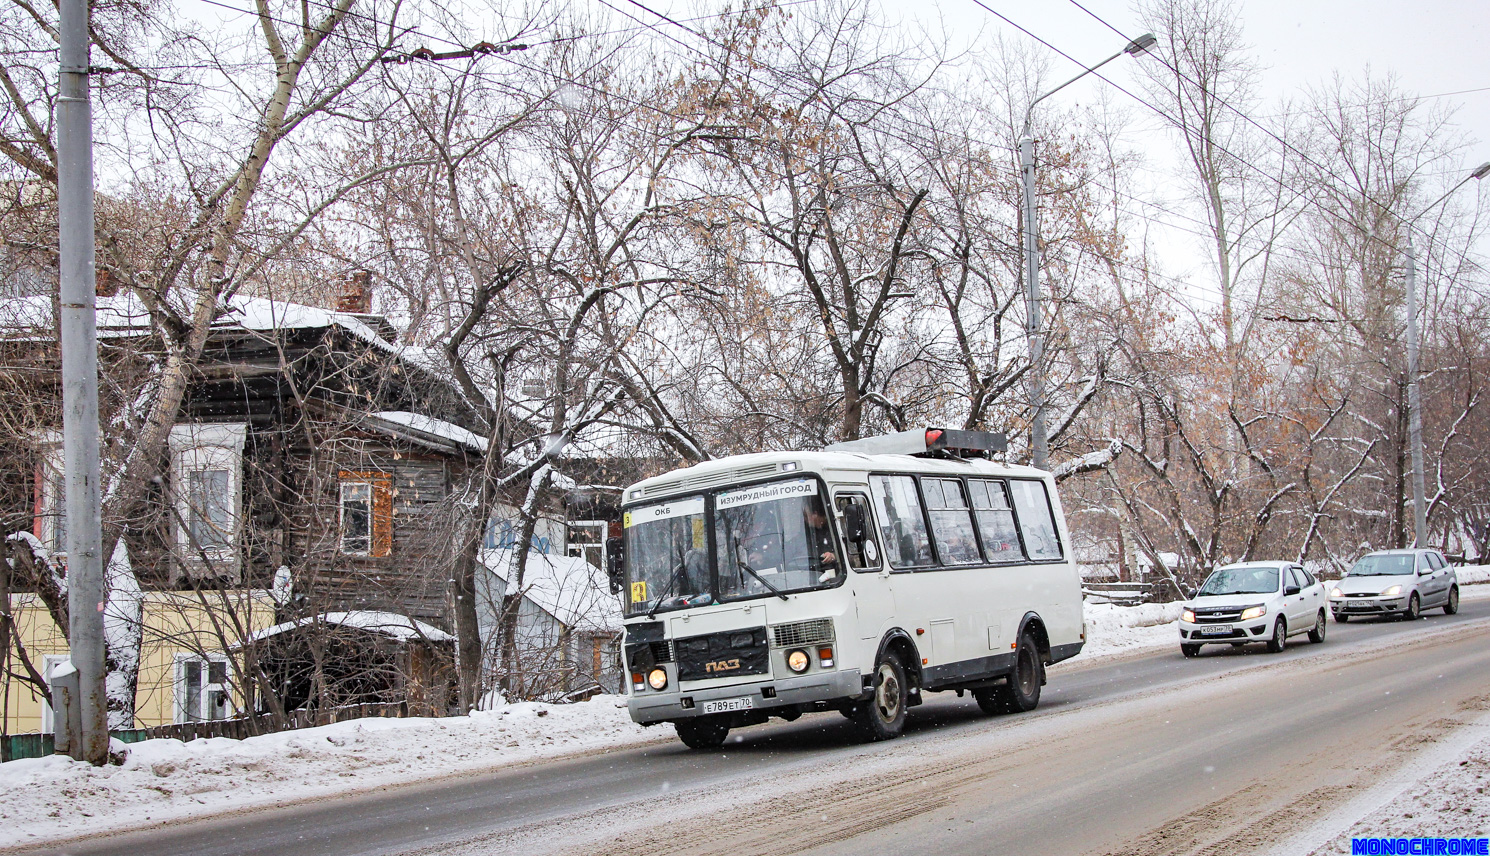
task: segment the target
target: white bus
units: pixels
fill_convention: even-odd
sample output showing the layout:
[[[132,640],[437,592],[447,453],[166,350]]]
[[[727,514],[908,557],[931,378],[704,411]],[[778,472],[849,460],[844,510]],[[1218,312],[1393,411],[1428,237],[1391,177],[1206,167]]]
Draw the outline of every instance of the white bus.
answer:
[[[981,459],[1003,448],[1003,435],[932,428],[838,444],[820,452],[750,454],[711,461],[639,482],[623,493],[624,538],[612,540],[609,572],[625,606],[625,664],[630,677],[629,712],[639,724],[672,723],[690,748],[718,747],[732,728],[819,711],[840,710],[872,741],[897,737],[907,712],[927,691],[970,691],[986,713],[1027,711],[1038,705],[1046,665],[1075,656],[1086,640],[1079,580],[1055,484],[1047,472]]]

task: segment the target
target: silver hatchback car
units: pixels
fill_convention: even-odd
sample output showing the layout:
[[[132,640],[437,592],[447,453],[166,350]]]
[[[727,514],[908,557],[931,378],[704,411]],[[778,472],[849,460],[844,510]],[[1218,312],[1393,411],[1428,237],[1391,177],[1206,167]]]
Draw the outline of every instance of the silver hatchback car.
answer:
[[[1424,610],[1441,607],[1447,615],[1454,615],[1459,609],[1459,591],[1456,572],[1436,549],[1405,549],[1373,552],[1359,559],[1347,574],[1330,591],[1330,609],[1336,621],[1345,622],[1354,617],[1393,616],[1414,619]]]

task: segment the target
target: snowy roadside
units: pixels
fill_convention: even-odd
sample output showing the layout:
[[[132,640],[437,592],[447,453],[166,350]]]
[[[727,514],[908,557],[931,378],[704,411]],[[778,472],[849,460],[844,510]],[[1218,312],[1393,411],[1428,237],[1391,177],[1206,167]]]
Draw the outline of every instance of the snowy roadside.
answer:
[[[1310,856],[1334,856],[1352,853],[1352,838],[1444,838],[1485,837],[1490,833],[1490,739],[1486,725],[1465,725],[1483,736],[1463,751],[1451,753],[1429,769],[1388,802],[1341,830],[1339,825],[1324,834],[1335,833],[1328,842],[1310,851]]]
[[[0,828],[8,829],[0,850],[83,836],[146,828],[175,821],[316,799],[579,754],[675,739],[671,728],[644,729],[629,720],[623,696],[601,696],[585,702],[563,705],[519,703],[465,717],[388,719],[369,718],[239,740],[216,738],[189,742],[161,739],[132,744],[124,765],[96,768],[58,756],[0,764]]]

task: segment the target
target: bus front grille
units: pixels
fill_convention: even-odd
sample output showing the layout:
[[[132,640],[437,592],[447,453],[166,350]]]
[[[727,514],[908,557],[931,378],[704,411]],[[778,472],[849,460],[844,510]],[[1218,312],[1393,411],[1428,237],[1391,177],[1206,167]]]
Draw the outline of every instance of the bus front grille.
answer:
[[[834,642],[834,632],[832,619],[813,619],[799,622],[777,625],[772,628],[774,647],[792,647]]]

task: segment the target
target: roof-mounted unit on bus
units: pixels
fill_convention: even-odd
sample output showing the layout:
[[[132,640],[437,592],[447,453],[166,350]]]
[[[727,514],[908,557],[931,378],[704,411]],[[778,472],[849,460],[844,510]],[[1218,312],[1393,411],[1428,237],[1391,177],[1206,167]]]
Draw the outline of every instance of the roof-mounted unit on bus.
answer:
[[[1007,436],[1003,433],[956,429],[918,428],[901,432],[830,444],[824,450],[869,454],[895,454],[931,457],[988,458],[994,453],[1001,453],[1007,450]]]

